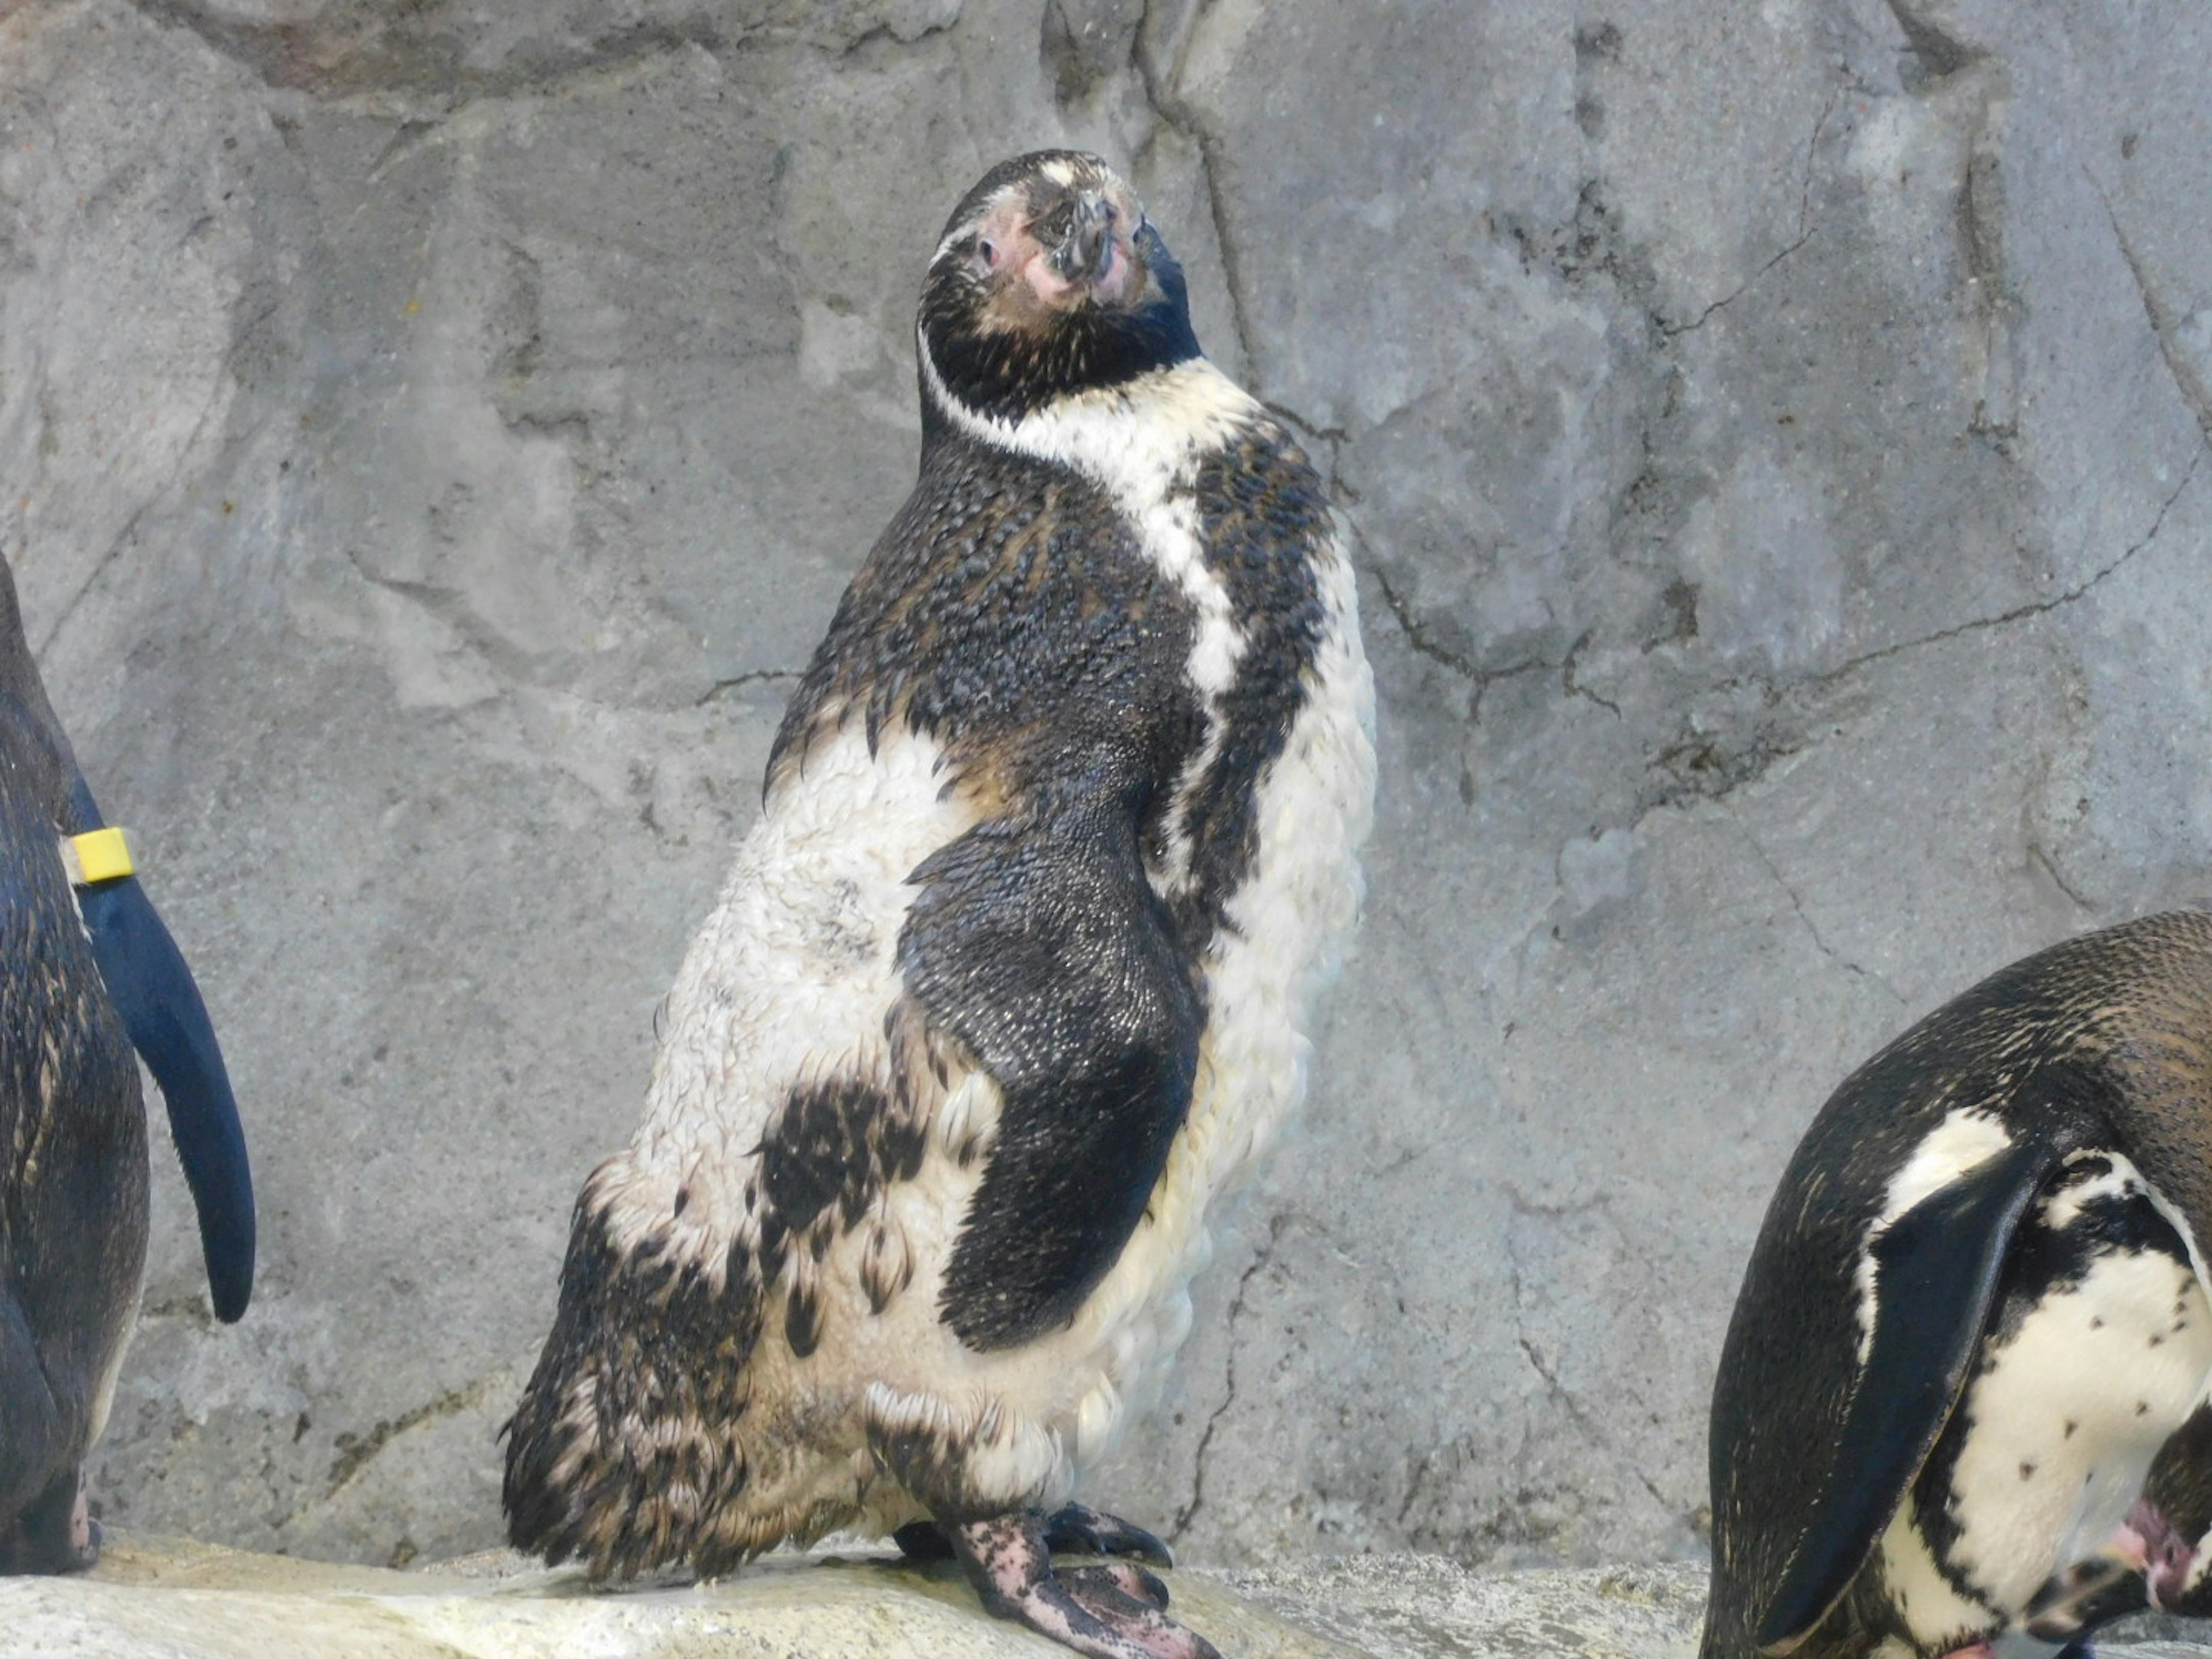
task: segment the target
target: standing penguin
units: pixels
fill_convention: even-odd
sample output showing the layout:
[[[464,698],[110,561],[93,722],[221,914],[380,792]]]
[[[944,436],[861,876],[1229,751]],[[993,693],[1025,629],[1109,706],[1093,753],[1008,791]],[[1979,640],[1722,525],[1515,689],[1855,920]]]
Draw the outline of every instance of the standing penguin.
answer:
[[[226,1322],[240,1318],[251,1295],[255,1221],[244,1140],[219,1049],[191,972],[135,877],[120,832],[106,828],[45,694],[21,624],[11,571],[0,561],[0,1572],[68,1571],[92,1565],[100,1544],[82,1489],[81,1461],[103,1429],[123,1354],[137,1312],[147,1242],[149,1180],[146,1130],[134,1045],[162,1089],[180,1159],[195,1199],[215,1311]]]
[[[2203,1243],[2212,1237],[2212,915],[2175,912],[2084,935],[2001,970],[1913,1027],[1846,1080],[1817,1115],[1783,1177],[1755,1247],[1722,1354],[1711,1423],[1714,1564],[1704,1659],[1936,1655],[1974,1650],[2014,1631],[2068,1644],[2129,1602],[2078,1568],[2122,1547],[2161,1446],[2182,1446],[2212,1371],[2212,1330]]]
[[[712,1576],[777,1544],[852,1526],[958,1557],[988,1607],[1092,1655],[1206,1655],[1210,1646],[1162,1616],[1159,1581],[1128,1565],[1053,1571],[1054,1545],[1165,1559],[1156,1539],[1065,1501],[1185,1335],[1208,1201],[1245,1174],[1304,1091],[1305,1008],[1352,926],[1372,791],[1371,686],[1357,629],[1352,573],[1316,474],[1280,424],[1199,354],[1181,273],[1128,187],[1095,156],[1052,150],[993,168],[956,209],[927,268],[917,327],[923,433],[918,483],[854,580],[783,720],[768,768],[763,811],[678,979],[640,1132],[589,1178],[576,1206],[555,1326],[510,1425],[504,1497],[514,1543],[606,1577],[684,1560]]]

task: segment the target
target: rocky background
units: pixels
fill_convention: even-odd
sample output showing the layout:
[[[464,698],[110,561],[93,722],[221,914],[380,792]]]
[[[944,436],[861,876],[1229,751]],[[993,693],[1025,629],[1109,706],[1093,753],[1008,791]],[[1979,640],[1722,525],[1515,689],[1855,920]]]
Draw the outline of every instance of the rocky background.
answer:
[[[182,1184],[162,1153],[146,1313],[92,1477],[111,1519],[241,1545],[385,1565],[494,1541],[499,1425],[548,1326],[569,1202],[641,1103],[657,1004],[747,822],[779,707],[856,561],[908,485],[916,436],[908,319],[921,265],[951,203],[1002,154],[1073,142],[1127,167],[1193,276],[1202,339],[1299,429],[1331,475],[1357,543],[1384,762],[1364,936],[1323,1026],[1305,1123],[1227,1226],[1170,1401],[1095,1493],[1214,1564],[1413,1547],[1477,1563],[1692,1556],[1701,1550],[1705,1398],[1744,1253],[1790,1146],[1828,1088],[1885,1036],[1990,968],[2075,930],[2212,893],[2212,467],[2211,22],[2196,9],[2074,0],[1449,0],[1356,7],[1313,0],[40,0],[0,5],[0,532],[57,705],[208,992],[248,1120],[264,1202],[262,1281],[241,1327],[211,1324]]]

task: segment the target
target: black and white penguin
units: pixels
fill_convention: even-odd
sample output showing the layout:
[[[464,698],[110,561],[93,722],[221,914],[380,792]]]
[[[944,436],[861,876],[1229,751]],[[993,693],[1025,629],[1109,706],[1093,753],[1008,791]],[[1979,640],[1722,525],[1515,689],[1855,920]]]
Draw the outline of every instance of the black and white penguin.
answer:
[[[96,1560],[100,1539],[82,1488],[81,1462],[104,1427],[124,1350],[136,1318],[148,1238],[148,1144],[134,1045],[163,1091],[178,1151],[195,1199],[216,1313],[227,1322],[240,1317],[251,1294],[255,1218],[244,1140],[220,1051],[191,974],[136,878],[122,834],[105,825],[45,693],[24,635],[11,572],[0,560],[0,1572],[74,1571]]]
[[[2212,1321],[2201,1241],[2212,1237],[2212,915],[2175,912],[2087,934],[2005,968],[1914,1026],[1847,1079],[1822,1109],[1792,1158],[1766,1214],[1723,1346],[1711,1422],[1714,1563],[1704,1659],[1850,1659],[1984,1652],[1993,1641],[2055,1652],[2126,1606],[2082,1568],[2120,1549],[2154,1461],[2196,1414],[2212,1376]]]
[[[1093,1655],[1204,1655],[1212,1649],[1161,1615],[1159,1583],[1128,1564],[1053,1571],[1054,1545],[1164,1558],[1155,1539],[1066,1501],[1184,1339],[1209,1203],[1246,1174],[1304,1091],[1306,1009],[1354,923],[1373,785],[1370,693],[1348,558],[1315,471],[1279,422],[1200,355],[1179,270],[1128,186],[1095,156],[1054,150],[994,168],[955,210],[925,276],[917,331],[923,430],[918,484],[855,576],[781,726],[757,823],[673,988],[642,1127],[589,1179],[577,1204],[554,1328],[510,1425],[504,1500],[517,1546],[614,1577],[678,1561],[714,1575],[774,1545],[848,1527],[957,1554],[988,1607]]]

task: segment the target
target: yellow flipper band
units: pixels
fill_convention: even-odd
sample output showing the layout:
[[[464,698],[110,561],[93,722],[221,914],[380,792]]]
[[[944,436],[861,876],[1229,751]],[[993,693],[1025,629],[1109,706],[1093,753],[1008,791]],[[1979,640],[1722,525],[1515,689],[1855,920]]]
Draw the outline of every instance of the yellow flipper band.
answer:
[[[60,845],[63,861],[73,885],[82,886],[135,874],[135,864],[125,832],[120,828],[109,827],[62,839]]]

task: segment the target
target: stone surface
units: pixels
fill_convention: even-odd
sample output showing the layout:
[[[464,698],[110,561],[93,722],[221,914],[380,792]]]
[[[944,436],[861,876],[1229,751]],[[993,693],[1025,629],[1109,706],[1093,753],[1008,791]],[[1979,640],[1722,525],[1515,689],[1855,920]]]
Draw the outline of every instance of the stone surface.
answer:
[[[312,1653],[319,1659],[1042,1659],[1066,1650],[986,1616],[950,1565],[922,1571],[872,1553],[772,1558],[720,1583],[592,1592],[569,1570],[550,1572],[509,1552],[491,1552],[416,1571],[326,1565],[136,1535],[115,1538],[96,1573],[82,1579],[0,1579],[0,1659],[265,1659],[270,1653]],[[1175,1611],[1233,1659],[1693,1659],[1702,1611],[1704,1571],[1686,1564],[1482,1574],[1437,1556],[1340,1555],[1284,1568],[1170,1573]],[[2142,1620],[2097,1648],[2108,1659],[2203,1659],[2212,1650],[2179,1622]]]
[[[1052,1643],[986,1616],[954,1570],[919,1572],[878,1557],[770,1561],[720,1583],[592,1592],[569,1571],[550,1573],[506,1551],[415,1572],[308,1563],[154,1539],[124,1540],[90,1579],[0,1580],[0,1656],[19,1659],[266,1659],[270,1653],[313,1655],[316,1659],[1004,1659],[1066,1652]],[[1171,1575],[1176,1611],[1233,1644],[1241,1659],[1355,1659],[1358,1651],[1189,1573]]]
[[[264,1200],[261,1290],[240,1328],[210,1324],[181,1184],[163,1168],[144,1323],[91,1475],[112,1520],[294,1553],[384,1564],[495,1542],[497,1429],[548,1322],[568,1206],[585,1173],[629,1133],[649,1060],[653,1010],[746,823],[782,696],[912,466],[909,313],[920,266],[949,205],[990,160],[1039,142],[1089,144],[1127,166],[1194,276],[1200,337],[1309,435],[1356,535],[1385,758],[1366,931],[1321,1030],[1306,1123],[1231,1218],[1157,1431],[1132,1439],[1093,1493],[1216,1564],[1410,1548],[1480,1563],[1693,1557],[1700,1551],[1705,1399],[1740,1267],[1786,1152],[1829,1087],[1884,1037],[1998,963],[2077,929],[2212,893],[2212,124],[2200,88],[2212,22],[2191,8],[1984,0],[1431,0],[1360,12],[1306,0],[51,0],[0,8],[0,526],[52,690],[105,805],[140,832],[150,885],[198,968],[240,1085]]]

